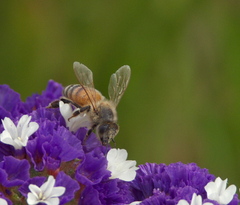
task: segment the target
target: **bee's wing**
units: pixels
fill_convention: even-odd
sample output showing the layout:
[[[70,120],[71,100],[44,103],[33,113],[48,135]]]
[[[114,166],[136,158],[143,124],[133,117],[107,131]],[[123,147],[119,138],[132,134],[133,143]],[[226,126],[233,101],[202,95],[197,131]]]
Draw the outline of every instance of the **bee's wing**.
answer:
[[[74,62],[73,67],[75,74],[81,86],[85,86],[87,87],[94,88],[93,80],[93,76],[92,71],[83,64],[82,64],[78,62]]]
[[[91,70],[85,66],[85,65],[78,62],[74,62],[73,67],[75,74],[80,84],[86,93],[92,105],[95,112],[97,112],[96,99],[96,92],[94,88],[93,78],[93,74]],[[90,92],[89,88],[93,88],[92,92],[91,90]]]
[[[111,76],[109,84],[108,91],[110,99],[114,104],[116,106],[117,106],[128,85],[130,79],[131,71],[130,67],[127,65],[125,65],[121,67]]]

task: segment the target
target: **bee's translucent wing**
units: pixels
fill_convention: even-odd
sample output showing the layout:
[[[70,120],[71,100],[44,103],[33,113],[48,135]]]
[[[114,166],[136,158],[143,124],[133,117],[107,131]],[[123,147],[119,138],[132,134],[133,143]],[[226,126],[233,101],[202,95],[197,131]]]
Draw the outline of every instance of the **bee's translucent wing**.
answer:
[[[111,76],[109,85],[108,90],[109,96],[111,101],[117,106],[128,85],[130,79],[131,71],[130,67],[127,65],[125,65],[121,67]]]
[[[81,86],[90,87],[90,88],[94,88],[93,80],[93,76],[92,71],[83,64],[82,64],[78,62],[74,62],[73,67],[75,74]]]
[[[85,66],[85,65],[78,62],[74,62],[73,67],[75,74],[78,80],[80,85],[81,85],[89,99],[92,105],[94,111],[97,112],[96,99],[96,91],[94,88],[93,78],[93,74],[91,70]]]

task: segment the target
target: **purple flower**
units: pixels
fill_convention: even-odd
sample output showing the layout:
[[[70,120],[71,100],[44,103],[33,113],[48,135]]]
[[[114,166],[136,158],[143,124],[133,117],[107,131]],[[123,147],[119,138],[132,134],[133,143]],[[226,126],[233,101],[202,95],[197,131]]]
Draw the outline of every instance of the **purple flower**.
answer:
[[[41,95],[37,94],[33,94],[32,96],[28,97],[25,103],[23,103],[24,110],[28,113],[32,112],[32,111],[37,109],[41,107],[45,107],[48,106],[49,103],[56,99],[60,98],[61,95],[62,97],[62,92],[63,88],[60,84],[52,80],[50,80],[45,91],[43,91]]]
[[[118,179],[113,179],[111,180],[104,180],[94,185],[90,185],[85,188],[79,201],[79,204],[92,204],[96,205],[109,204],[127,204],[131,203],[134,199],[131,192],[131,188],[129,184]]]
[[[0,119],[2,119],[5,117],[10,117],[10,118],[19,116],[22,105],[22,103],[20,99],[20,95],[14,91],[7,85],[1,85],[0,88]]]
[[[57,204],[110,204],[135,204],[139,203],[146,204],[175,205],[182,199],[181,203],[190,203],[192,199],[197,201],[208,202],[218,205],[216,201],[210,199],[221,198],[221,195],[216,194],[212,187],[219,186],[213,183],[215,177],[207,172],[208,170],[199,168],[195,163],[189,164],[176,163],[168,165],[162,164],[150,164],[140,165],[138,170],[135,160],[127,160],[127,152],[123,149],[113,149],[109,146],[104,146],[94,133],[86,138],[87,128],[80,128],[84,125],[89,126],[87,113],[79,119],[74,117],[69,123],[68,116],[72,109],[71,105],[65,104],[59,109],[45,108],[53,101],[59,99],[62,95],[63,86],[50,79],[46,89],[40,94],[34,94],[24,102],[20,100],[20,95],[6,85],[0,85],[0,185],[1,189],[0,200],[3,204]],[[221,192],[231,201],[228,205],[237,205],[239,201],[237,195],[232,196],[234,189]],[[210,190],[207,194],[206,190]]]
[[[148,163],[144,165],[140,165],[135,180],[131,182],[132,186],[132,193],[134,194],[135,200],[133,201],[142,201],[141,205],[142,204],[157,204],[168,205],[177,204],[179,200],[184,199],[190,202],[194,193],[201,196],[203,200],[208,201],[207,194],[204,188],[207,184],[215,179],[214,175],[209,174],[208,170],[199,168],[195,163],[185,164],[179,162],[168,165],[160,164]],[[230,204],[238,205],[238,199],[234,199]]]
[[[0,162],[0,182],[3,186],[7,187],[16,186],[22,185],[25,181],[29,179],[30,176],[29,173],[30,166],[27,160],[24,159],[22,160],[17,159],[11,156],[6,156],[8,157],[4,157],[3,161]]]
[[[54,81],[49,81],[47,88],[41,95],[35,94],[28,98],[26,102],[22,102],[18,93],[15,92],[5,85],[0,85],[0,93],[1,97],[0,106],[0,115],[3,123],[0,126],[0,136],[4,139],[0,143],[0,181],[4,191],[2,195],[3,200],[8,197],[14,204],[21,203],[24,198],[31,204],[39,202],[45,203],[44,199],[41,196],[45,194],[46,203],[50,203],[63,204],[70,202],[77,204],[89,198],[102,204],[122,204],[131,202],[133,198],[130,193],[128,184],[117,179],[109,179],[112,173],[107,170],[108,163],[106,156],[111,147],[103,145],[93,132],[88,138],[85,138],[87,132],[86,128],[81,128],[72,132],[69,129],[65,120],[62,116],[59,109],[50,109],[45,107],[51,102],[59,98],[62,92],[62,86]],[[55,187],[64,187],[64,193],[55,195]],[[34,125],[35,128],[28,131],[29,125]],[[18,193],[18,197],[13,197],[11,193]],[[56,179],[55,183],[53,183],[53,177]],[[14,142],[8,143],[11,139]],[[51,174],[52,178],[48,178]],[[8,120],[3,121],[4,118]]]
[[[54,122],[47,120],[38,123],[41,125],[39,129],[36,133],[36,137],[28,142],[26,149],[28,154],[32,161],[36,170],[41,171],[46,167],[51,170],[55,170],[59,168],[61,162],[65,162],[73,160],[77,158],[83,158],[83,151],[81,147],[81,143],[70,131],[65,128],[61,126],[56,126],[58,125]]]
[[[92,185],[97,184],[103,180],[105,178],[109,178],[110,176],[110,172],[106,169],[107,167],[107,162],[106,157],[105,157],[99,147],[90,152],[85,154],[85,156],[83,160],[76,170],[76,178],[81,184],[88,185]]]

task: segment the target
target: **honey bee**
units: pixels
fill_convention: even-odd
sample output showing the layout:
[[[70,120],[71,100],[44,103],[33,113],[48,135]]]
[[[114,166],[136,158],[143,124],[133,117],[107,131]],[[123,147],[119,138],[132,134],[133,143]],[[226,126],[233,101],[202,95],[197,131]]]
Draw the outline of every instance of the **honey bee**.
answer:
[[[125,65],[119,68],[115,73],[111,75],[109,84],[108,88],[109,100],[104,97],[99,91],[94,88],[92,71],[83,64],[81,64],[78,62],[74,62],[73,67],[76,76],[80,84],[73,84],[66,87],[63,91],[63,97],[59,98],[65,103],[69,103],[77,108],[72,115],[68,120],[77,116],[84,112],[89,116],[91,128],[87,131],[86,137],[89,136],[95,129],[97,137],[101,140],[103,145],[107,145],[112,141],[114,142],[115,137],[119,131],[119,127],[117,123],[117,113],[116,108],[126,89],[130,80],[131,70],[129,66]],[[55,108],[59,106],[59,100],[56,100],[49,104],[48,108]]]

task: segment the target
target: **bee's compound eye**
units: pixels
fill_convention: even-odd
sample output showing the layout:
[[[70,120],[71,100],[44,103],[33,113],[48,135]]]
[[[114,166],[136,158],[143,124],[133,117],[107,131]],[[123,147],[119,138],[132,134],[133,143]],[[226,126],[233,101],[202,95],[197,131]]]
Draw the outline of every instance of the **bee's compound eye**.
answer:
[[[99,128],[99,134],[101,134],[101,135],[105,133],[109,128],[109,125],[107,124],[102,124],[104,125],[100,125]]]

